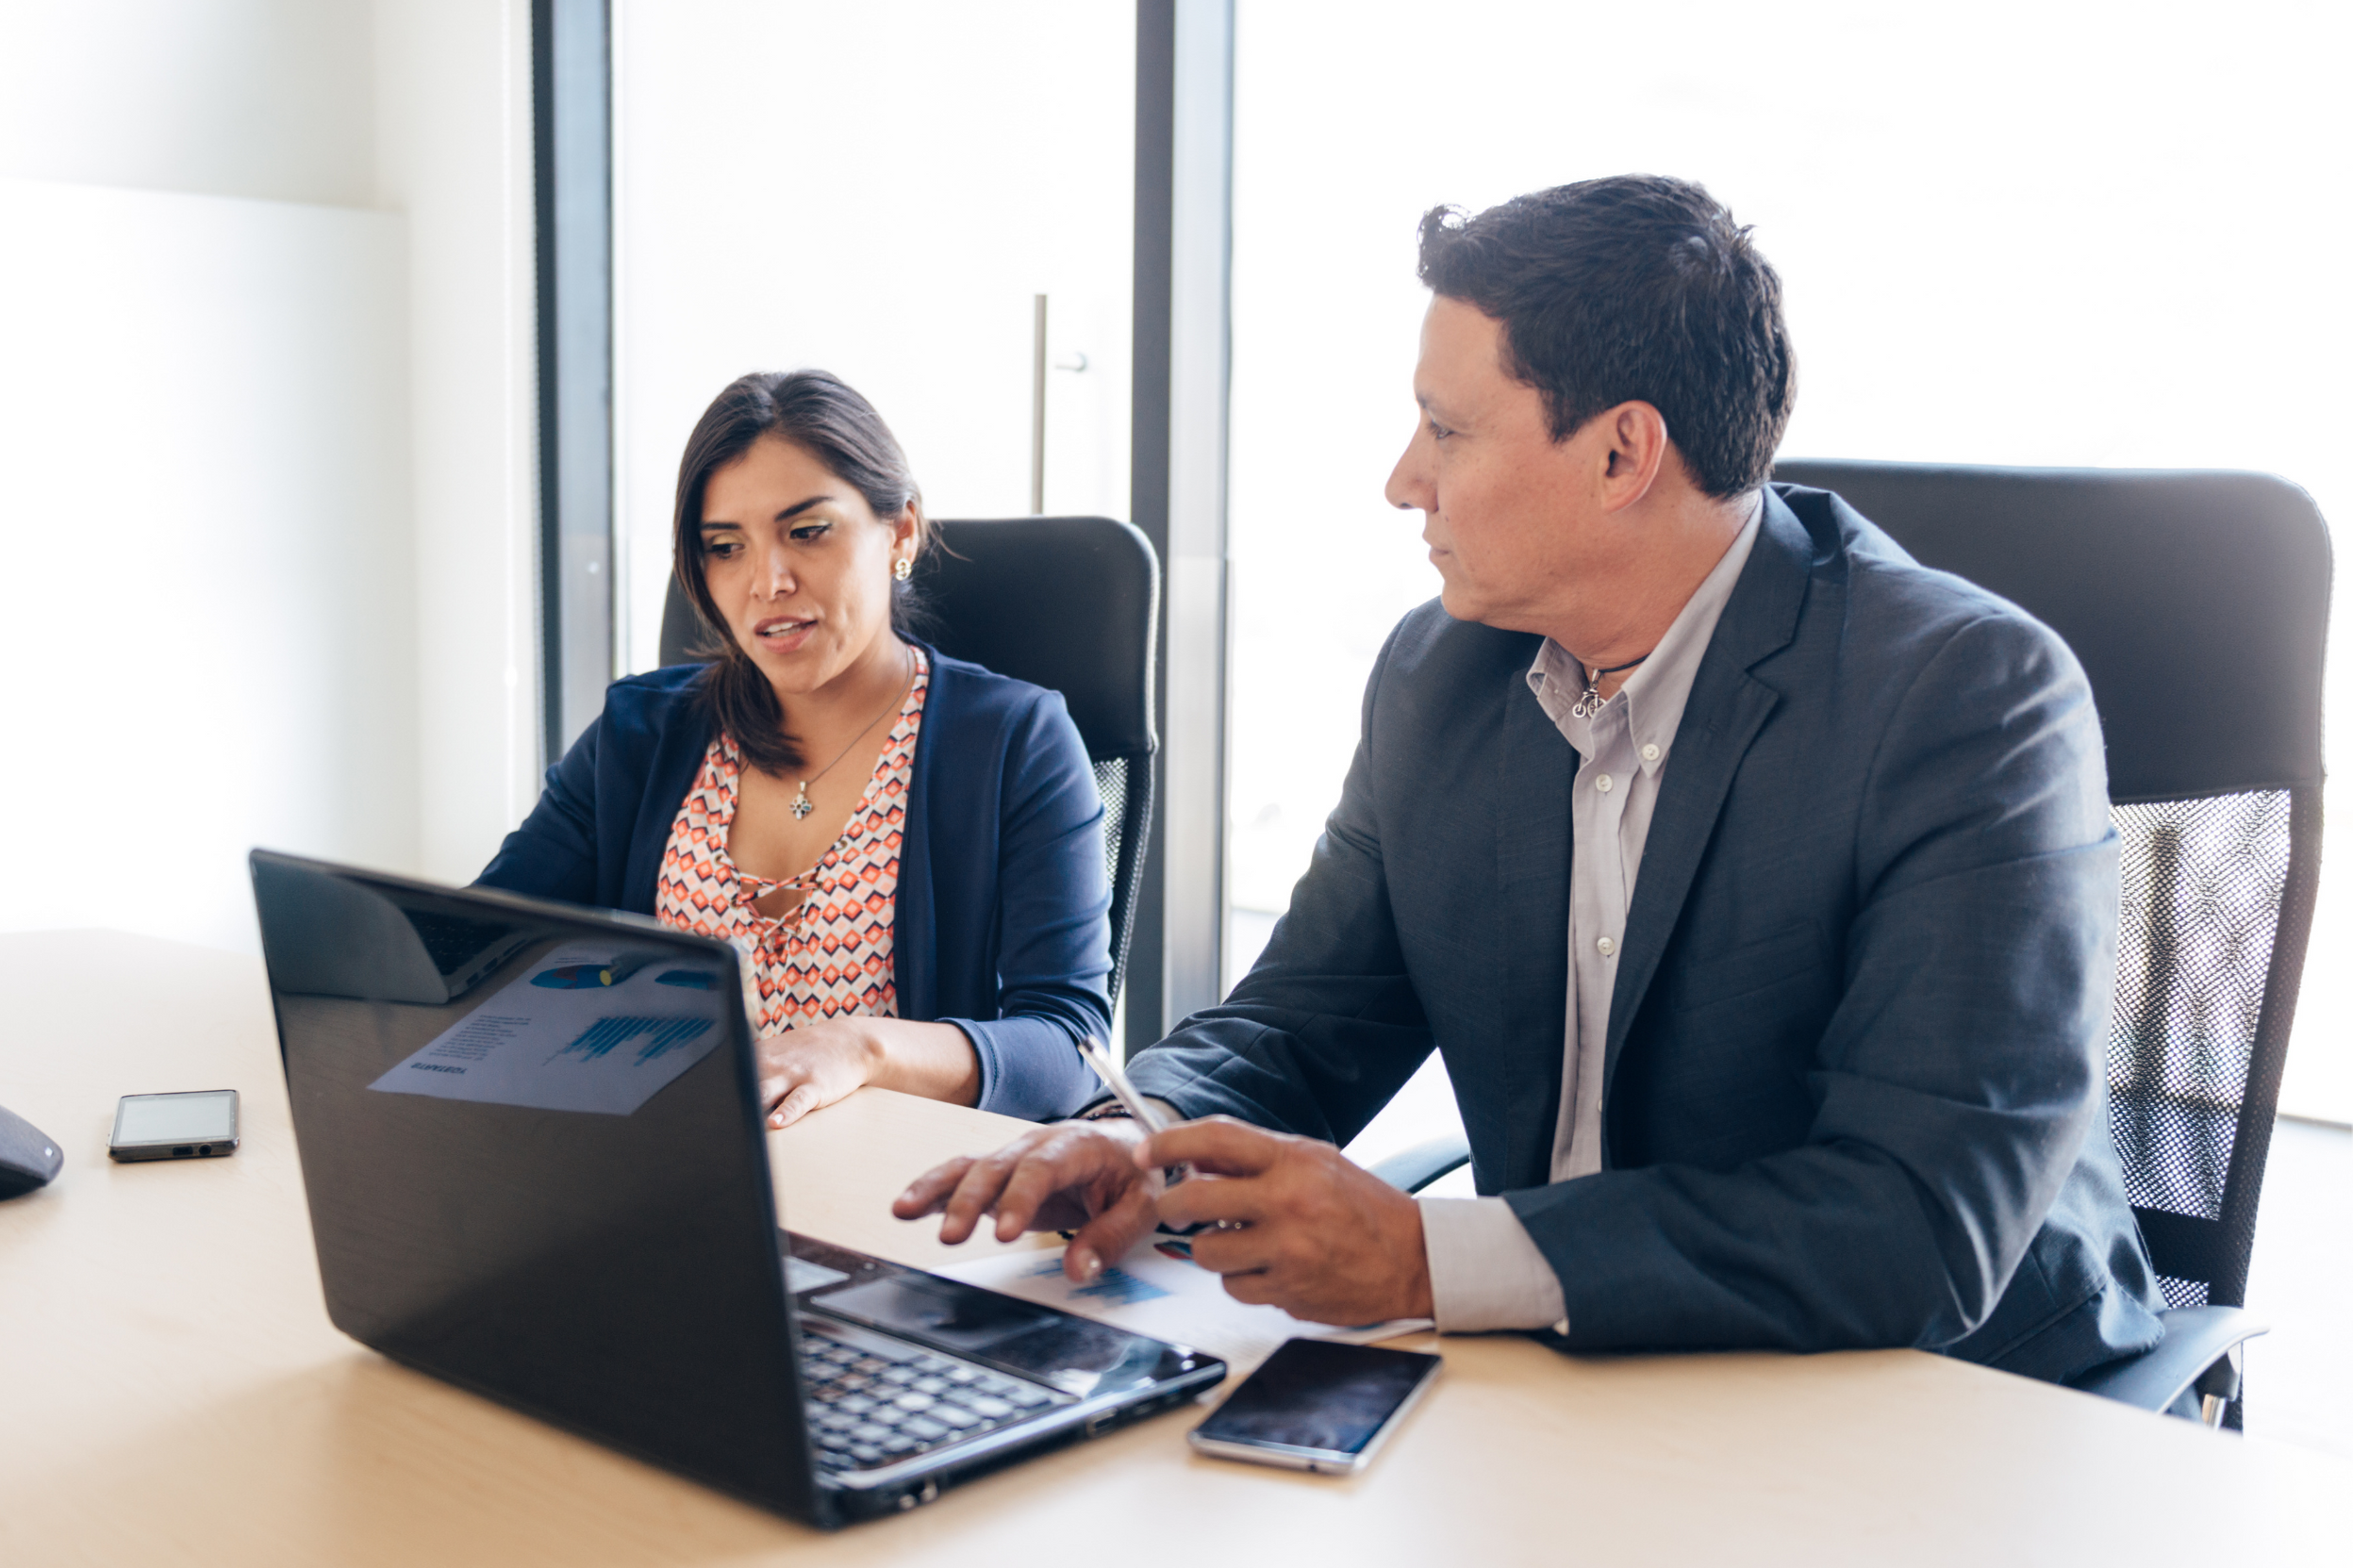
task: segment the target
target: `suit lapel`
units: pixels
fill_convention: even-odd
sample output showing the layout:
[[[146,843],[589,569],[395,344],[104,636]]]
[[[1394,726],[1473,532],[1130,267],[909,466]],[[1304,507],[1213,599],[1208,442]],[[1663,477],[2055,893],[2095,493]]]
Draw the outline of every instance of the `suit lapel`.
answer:
[[[1662,779],[1660,794],[1642,856],[1611,1004],[1603,1073],[1603,1097],[1606,1104],[1626,1036],[1653,980],[1740,765],[1759,731],[1781,697],[1749,671],[1752,667],[1786,646],[1793,639],[1808,586],[1813,551],[1809,534],[1789,508],[1768,488],[1759,536],[1702,658]]]
[[[1568,900],[1572,839],[1571,793],[1577,755],[1528,687],[1525,660],[1510,669],[1502,701],[1502,741],[1494,817],[1500,968],[1498,1002],[1501,1015],[1493,1041],[1508,1057],[1497,1077],[1505,1085],[1502,1189],[1541,1185],[1549,1181],[1564,1066],[1566,1017]]]

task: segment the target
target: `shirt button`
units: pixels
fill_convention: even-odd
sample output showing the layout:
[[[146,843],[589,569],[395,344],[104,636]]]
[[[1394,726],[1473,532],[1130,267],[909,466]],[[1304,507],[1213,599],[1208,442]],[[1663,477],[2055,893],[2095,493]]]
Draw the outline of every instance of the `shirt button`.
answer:
[[[1607,957],[1615,954],[1616,944],[1612,937],[1604,935],[1597,939],[1597,949],[1602,956]]]
[[[1656,762],[1660,755],[1660,748],[1654,743],[1646,743],[1641,749],[1641,755],[1646,762]]]
[[[1613,781],[1610,775],[1605,773],[1598,776],[1595,782],[1595,787],[1599,792],[1607,793],[1613,789]]]

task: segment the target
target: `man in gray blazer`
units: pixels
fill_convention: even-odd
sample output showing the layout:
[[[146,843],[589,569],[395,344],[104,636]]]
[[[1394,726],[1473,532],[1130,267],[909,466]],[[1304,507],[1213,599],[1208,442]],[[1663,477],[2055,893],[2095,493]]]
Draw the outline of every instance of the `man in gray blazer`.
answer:
[[[1064,1123],[920,1177],[897,1204],[902,1217],[944,1211],[943,1236],[1077,1227],[1065,1268],[1087,1278],[1152,1223],[1218,1222],[1193,1246],[1234,1296],[1328,1322],[1433,1314],[1443,1329],[1551,1329],[1569,1348],[1921,1346],[2056,1380],[2159,1342],[2158,1298],[2107,1128],[2102,1068],[2119,896],[2097,718],[2082,672],[2061,639],[2012,604],[1917,563],[1834,495],[1765,483],[1796,384],[1776,274],[1706,191],[1675,180],[1628,176],[1544,190],[1470,218],[1441,208],[1423,221],[1420,274],[1433,289],[1414,386],[1424,418],[1387,486],[1393,503],[1419,510],[1445,591],[1396,627],[1363,696],[1362,739],[1337,808],[1261,960],[1223,1005],[1194,1015],[1132,1064],[1135,1083],[1189,1120],[1153,1138],[1117,1117]],[[1478,1199],[1408,1198],[1338,1154],[1435,1048],[1445,1057],[1472,1151]],[[1182,1161],[1200,1174],[1164,1189],[1159,1170]]]

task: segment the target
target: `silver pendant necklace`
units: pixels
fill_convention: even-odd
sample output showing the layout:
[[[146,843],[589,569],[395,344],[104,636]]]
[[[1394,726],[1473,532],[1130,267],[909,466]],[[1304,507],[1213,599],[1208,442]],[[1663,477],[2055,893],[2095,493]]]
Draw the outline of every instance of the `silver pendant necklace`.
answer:
[[[815,773],[799,781],[796,797],[789,808],[795,819],[804,818],[816,808],[807,792],[809,784],[820,780],[848,754],[883,718],[896,711],[903,701],[908,687],[912,683],[914,672],[910,670],[905,682],[886,708],[860,730],[834,759]]]
[[[1618,666],[1594,668],[1587,674],[1583,690],[1571,710],[1574,718],[1588,718],[1598,716],[1608,701],[1599,694],[1599,683],[1604,677],[1632,668],[1646,660],[1650,655],[1647,653]],[[1582,671],[1584,668],[1580,660],[1579,667]]]

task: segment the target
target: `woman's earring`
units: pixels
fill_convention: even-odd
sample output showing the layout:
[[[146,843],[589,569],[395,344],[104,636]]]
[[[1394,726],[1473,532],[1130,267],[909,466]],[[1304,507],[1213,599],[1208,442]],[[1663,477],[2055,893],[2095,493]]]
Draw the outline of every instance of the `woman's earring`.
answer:
[[[891,573],[894,580],[901,582],[909,581],[913,572],[912,557],[900,557],[894,561]]]

